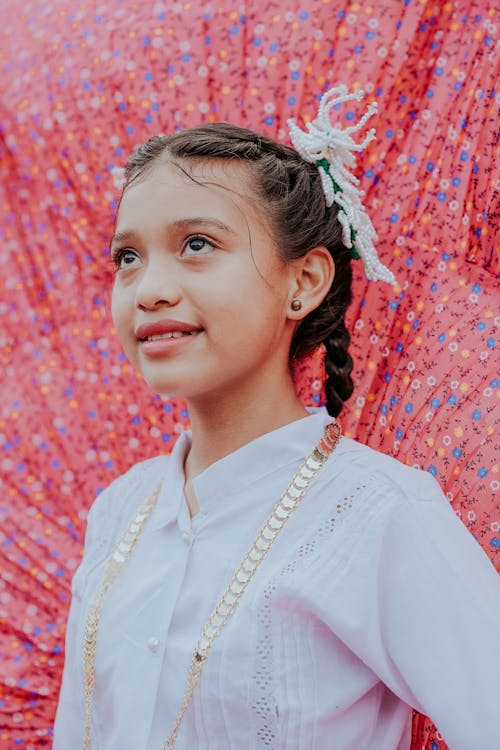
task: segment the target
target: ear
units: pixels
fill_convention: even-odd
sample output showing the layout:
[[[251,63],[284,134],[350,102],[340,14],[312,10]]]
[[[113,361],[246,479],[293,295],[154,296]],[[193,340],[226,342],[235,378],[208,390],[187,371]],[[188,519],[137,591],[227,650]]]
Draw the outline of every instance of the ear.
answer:
[[[332,256],[326,247],[321,246],[310,249],[307,254],[294,262],[295,273],[288,305],[288,318],[299,321],[319,306],[326,296],[332,284],[335,274],[335,266]],[[300,300],[301,306],[299,311],[293,310],[291,304],[294,299]]]

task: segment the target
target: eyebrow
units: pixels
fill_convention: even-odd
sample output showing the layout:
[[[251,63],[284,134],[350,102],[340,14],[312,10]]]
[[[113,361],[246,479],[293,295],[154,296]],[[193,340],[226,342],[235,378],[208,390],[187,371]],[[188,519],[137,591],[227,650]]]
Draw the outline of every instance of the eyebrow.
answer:
[[[169,230],[185,230],[194,225],[209,225],[228,234],[237,235],[236,231],[221,221],[212,217],[200,217],[196,216],[177,220],[167,225]],[[137,233],[132,230],[122,230],[115,233],[111,240],[110,245],[124,243],[134,239]]]

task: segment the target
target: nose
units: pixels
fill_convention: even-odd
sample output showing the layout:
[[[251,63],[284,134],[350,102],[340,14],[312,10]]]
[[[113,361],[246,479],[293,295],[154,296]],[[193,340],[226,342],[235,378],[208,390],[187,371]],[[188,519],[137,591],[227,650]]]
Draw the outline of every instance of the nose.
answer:
[[[163,259],[161,262],[155,261],[148,262],[143,269],[139,282],[136,288],[135,303],[137,308],[143,310],[150,310],[157,309],[162,306],[174,306],[179,302],[181,295],[181,291],[179,281],[170,264]]]

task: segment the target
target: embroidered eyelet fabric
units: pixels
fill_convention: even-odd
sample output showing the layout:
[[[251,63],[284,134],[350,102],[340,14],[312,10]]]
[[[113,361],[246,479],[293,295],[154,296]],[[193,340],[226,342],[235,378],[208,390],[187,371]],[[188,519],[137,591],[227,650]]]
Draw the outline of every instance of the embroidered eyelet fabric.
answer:
[[[414,0],[362,3],[329,1],[219,3],[37,0],[11,0],[0,5],[0,309],[2,324],[0,343],[0,748],[30,750],[49,747],[64,659],[64,640],[72,577],[81,560],[87,512],[96,495],[132,465],[154,455],[168,454],[189,423],[184,403],[154,398],[127,362],[109,323],[109,293],[112,277],[107,250],[118,196],[111,174],[136,144],[151,135],[211,120],[230,120],[286,141],[286,118],[295,117],[300,124],[315,115],[317,93],[340,81],[362,88],[378,103],[377,140],[359,157],[357,174],[366,193],[365,203],[379,235],[378,252],[399,279],[399,289],[364,283],[359,264],[355,264],[354,302],[349,313],[356,389],[342,416],[344,433],[436,476],[454,510],[500,570],[499,473],[494,441],[498,414],[498,271],[497,33],[496,4],[486,1],[432,3]],[[299,367],[295,377],[305,404],[322,403],[320,351]],[[411,750],[445,750],[444,741],[424,716],[414,715]],[[95,543],[96,565],[102,559],[120,523],[112,511],[103,518],[103,535]],[[148,471],[141,465],[116,486],[142,497]],[[346,125],[357,115],[348,107],[338,117]]]

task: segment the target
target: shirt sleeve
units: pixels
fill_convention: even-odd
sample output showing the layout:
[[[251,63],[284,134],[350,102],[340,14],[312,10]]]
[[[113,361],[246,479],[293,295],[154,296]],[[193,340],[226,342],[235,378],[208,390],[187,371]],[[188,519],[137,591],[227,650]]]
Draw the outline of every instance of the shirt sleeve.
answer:
[[[500,747],[500,580],[494,568],[479,545],[456,516],[433,479],[421,473],[414,485],[416,499],[409,499],[402,491],[383,482],[376,484],[364,499],[371,514],[361,532],[352,536],[354,550],[329,603],[341,603],[330,616],[334,628],[347,644],[399,698],[432,719],[452,750],[471,750]],[[411,494],[411,481],[406,493]]]
[[[424,500],[412,504],[394,518],[387,530],[387,550],[380,569],[380,616],[389,657],[397,666],[402,678],[416,699],[415,707],[433,719],[452,750],[474,750],[480,747],[500,747],[500,581],[485,553],[448,506]]]

